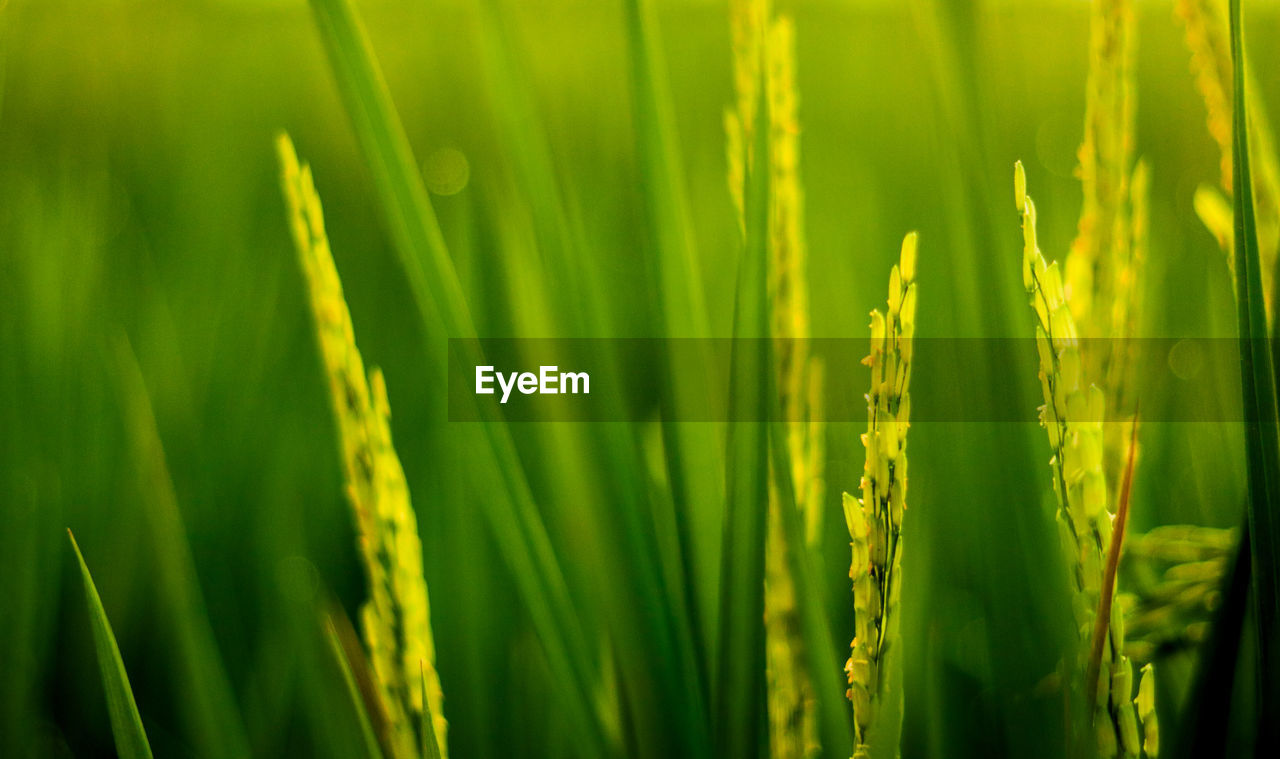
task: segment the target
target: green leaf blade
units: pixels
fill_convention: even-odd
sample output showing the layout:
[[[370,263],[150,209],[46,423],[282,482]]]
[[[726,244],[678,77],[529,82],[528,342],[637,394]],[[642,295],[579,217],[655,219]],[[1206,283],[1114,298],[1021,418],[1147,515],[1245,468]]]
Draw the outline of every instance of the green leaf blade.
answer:
[[[1252,557],[1255,622],[1258,634],[1258,686],[1259,690],[1257,748],[1261,755],[1271,755],[1280,745],[1280,724],[1271,718],[1280,704],[1280,680],[1276,676],[1280,655],[1277,649],[1277,623],[1280,618],[1280,597],[1276,596],[1280,580],[1280,523],[1274,509],[1280,497],[1280,416],[1277,411],[1276,382],[1263,293],[1249,149],[1249,130],[1242,6],[1241,0],[1230,0],[1230,23],[1234,89],[1232,142],[1234,195],[1234,257],[1242,378],[1243,407],[1245,411],[1249,501],[1248,523]]]
[[[103,683],[115,745],[121,759],[151,759],[152,753],[112,628],[89,570],[72,532],[68,529],[68,538],[78,562],[83,583],[96,651]]]
[[[311,5],[345,107],[373,179],[378,199],[427,335],[433,340],[427,345],[434,358],[440,358],[435,340],[441,336],[472,339],[477,335],[460,284],[406,136],[365,33],[350,0],[311,0]],[[479,466],[495,476],[505,497],[481,500],[482,508],[534,625],[557,684],[563,694],[566,713],[580,736],[580,753],[585,756],[611,756],[617,752],[616,739],[597,707],[593,688],[598,675],[589,659],[580,653],[589,650],[588,637],[577,612],[509,430],[487,405],[480,405],[482,420],[474,440],[486,454]],[[484,362],[472,340],[467,340],[463,360],[478,365]]]
[[[744,253],[739,266],[729,384],[730,419],[726,469],[726,504],[722,552],[721,601],[715,710],[716,756],[749,758],[759,756],[767,723],[766,708],[764,593],[765,538],[769,493],[768,424],[774,373],[771,356],[770,317],[767,283],[770,230],[767,171],[749,171],[745,189],[747,229]],[[767,168],[769,148],[766,129],[757,130],[753,147],[754,159],[749,165]],[[758,123],[767,123],[766,98],[760,98]]]

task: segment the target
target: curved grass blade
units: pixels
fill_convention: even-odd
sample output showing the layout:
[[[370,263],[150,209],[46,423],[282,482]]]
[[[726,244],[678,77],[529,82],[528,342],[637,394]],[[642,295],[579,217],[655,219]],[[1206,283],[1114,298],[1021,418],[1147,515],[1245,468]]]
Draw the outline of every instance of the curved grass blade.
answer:
[[[121,759],[151,759],[152,754],[115,638],[90,572],[72,532],[68,529],[68,538],[77,559],[81,573],[97,656],[101,672],[115,745]]]
[[[1183,737],[1175,756],[1185,759],[1219,755],[1225,751],[1232,708],[1232,699],[1248,601],[1251,560],[1251,544],[1248,515],[1245,514],[1233,561],[1220,590],[1222,600],[1209,637],[1202,645],[1190,694],[1182,711]]]
[[[1272,755],[1280,746],[1280,723],[1272,718],[1280,706],[1280,678],[1275,677],[1280,661],[1276,637],[1280,603],[1276,590],[1280,582],[1280,564],[1276,555],[1280,547],[1280,523],[1274,510],[1280,496],[1280,418],[1277,414],[1276,384],[1264,302],[1250,162],[1248,112],[1241,0],[1230,0],[1230,20],[1234,91],[1232,146],[1234,170],[1234,259],[1249,481],[1248,515],[1252,557],[1255,615],[1258,637],[1259,720],[1256,746],[1261,755]]]
[[[130,451],[144,495],[145,515],[157,561],[157,596],[166,609],[164,623],[171,625],[174,662],[187,686],[179,711],[194,741],[210,757],[240,758],[251,754],[237,700],[212,629],[148,391],[137,358],[125,334],[119,333],[113,346],[119,392]]]
[[[471,339],[477,335],[459,282],[406,137],[361,24],[349,0],[312,0],[311,5],[345,106],[366,159],[400,262],[428,335]],[[482,404],[481,442],[492,457],[479,465],[488,466],[501,484],[507,498],[482,498],[480,504],[531,617],[556,683],[562,686],[566,711],[580,739],[579,752],[590,757],[616,754],[616,739],[596,708],[593,691],[597,673],[583,652],[591,650],[529,486],[508,429]],[[464,359],[479,365],[484,363],[473,344],[466,342]]]
[[[544,447],[560,457],[543,467],[557,491],[568,492],[576,484],[599,478],[608,483],[616,507],[599,512],[591,528],[619,547],[621,573],[601,564],[600,581],[613,590],[604,594],[604,614],[623,662],[663,661],[664,667],[630,666],[621,668],[631,687],[655,692],[642,698],[664,704],[653,716],[667,730],[641,729],[646,739],[659,741],[659,750],[668,753],[677,747],[702,756],[709,748],[706,699],[708,688],[702,623],[688,537],[690,508],[675,508],[667,494],[651,492],[646,503],[646,489],[635,463],[640,459],[635,438],[617,426],[566,428],[553,425],[547,429]],[[550,290],[565,293],[558,301],[572,307],[557,309],[546,329],[553,333],[611,335],[616,318],[600,295],[608,289],[581,238],[580,223],[557,179],[546,128],[532,98],[527,61],[520,57],[514,3],[483,0],[477,6],[481,26],[479,35],[496,119],[522,201],[527,204],[538,256],[529,256],[524,248],[513,254],[536,260]],[[620,371],[620,362],[612,342],[599,343],[597,360],[612,374]],[[667,614],[636,613],[637,608],[665,608]],[[709,440],[702,450],[718,451],[717,441]],[[661,735],[670,732],[672,745],[661,745]],[[601,385],[610,386],[618,381],[604,376]],[[720,472],[723,468],[706,466],[702,472]],[[708,498],[706,502],[719,510],[719,501]],[[677,541],[663,542],[666,535],[676,536]],[[700,534],[716,535],[710,528]]]
[[[767,725],[763,612],[765,532],[769,493],[768,420],[774,373],[771,357],[769,306],[766,281],[769,249],[768,173],[759,168],[748,173],[745,190],[747,231],[744,255],[739,266],[729,384],[730,417],[726,472],[726,506],[722,548],[721,601],[714,722],[716,756],[750,759],[760,755]],[[753,167],[769,167],[767,131],[762,129],[756,131]],[[760,98],[758,123],[767,123],[766,98]]]
[[[666,75],[664,62],[654,38],[655,25],[647,0],[626,0],[624,11],[632,89],[634,118],[646,219],[656,247],[657,285],[662,296],[665,333],[667,337],[706,337],[709,333],[707,313],[694,248],[685,187],[679,161],[673,114],[664,86]]]
[[[651,285],[659,301],[658,324],[664,337],[709,337],[710,331],[672,115],[664,62],[655,38],[656,27],[648,0],[626,0],[623,10],[632,99],[633,119],[645,224],[655,253],[649,256]],[[714,536],[722,517],[717,508],[726,496],[718,479],[706,473],[724,471],[716,426],[667,421],[662,426],[682,552],[688,557],[690,598],[697,615],[693,625],[702,631],[704,650],[715,650],[713,631],[722,627],[714,600],[718,569],[724,566],[723,546],[703,536]],[[707,408],[712,392],[699,376],[674,376],[678,370],[668,365],[661,374],[664,419],[689,418],[685,411]]]
[[[333,657],[342,675],[361,734],[368,759],[382,759],[383,753],[380,744],[365,706],[364,696],[359,687],[333,621],[330,619],[325,621],[325,637]],[[429,709],[423,709],[423,721],[429,727],[431,723]]]

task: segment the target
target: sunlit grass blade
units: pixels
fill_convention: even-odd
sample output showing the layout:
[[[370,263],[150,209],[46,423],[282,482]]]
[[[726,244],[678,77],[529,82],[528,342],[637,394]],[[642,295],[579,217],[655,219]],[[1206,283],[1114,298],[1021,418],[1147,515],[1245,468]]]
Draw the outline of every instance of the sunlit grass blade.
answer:
[[[666,88],[666,70],[656,37],[656,27],[648,0],[626,0],[624,9],[638,157],[647,226],[655,247],[656,283],[663,299],[663,315],[666,335],[672,337],[702,337],[708,335],[708,320],[696,255],[670,100]]]
[[[474,325],[407,140],[366,37],[349,0],[312,0],[311,4],[349,117],[367,162],[403,269],[428,336],[475,337]],[[540,514],[537,510],[509,431],[495,418],[487,418],[478,428],[491,459],[477,464],[495,475],[506,496],[479,501],[532,619],[554,678],[565,698],[566,715],[575,726],[583,755],[606,756],[614,752],[614,741],[595,708],[593,684],[597,678],[589,658],[582,653],[590,650]],[[443,360],[443,350],[431,350],[434,359]],[[434,366],[438,379],[443,376],[443,366]],[[480,366],[479,356],[467,356]]]
[[[770,221],[768,210],[768,145],[766,129],[759,129],[752,149],[754,170],[748,172],[745,191],[746,223],[745,249],[739,265],[729,385],[730,419],[726,468],[726,504],[722,554],[721,596],[714,710],[716,756],[749,759],[760,755],[767,724],[763,612],[765,532],[769,493],[768,424],[771,397],[776,396],[771,351],[767,272]],[[760,98],[758,114],[767,114],[765,98]],[[758,123],[767,123],[762,115]]]
[[[517,37],[514,21],[515,8],[501,0],[478,0],[481,49],[498,129],[523,202],[528,204],[530,221],[538,244],[539,262],[555,289],[565,291],[575,308],[562,309],[557,316],[568,322],[575,335],[586,334],[588,329],[602,335],[612,334],[613,317],[604,306],[600,282],[590,280],[594,272],[592,259],[585,254],[576,217],[572,216],[558,180],[546,129],[533,99],[533,87],[524,58],[516,54]]]
[[[369,759],[382,759],[383,753],[365,705],[364,698],[352,670],[342,643],[340,642],[336,628],[331,620],[326,620],[325,625],[325,636],[333,658],[339,669],[346,687],[353,714],[358,724],[365,751],[365,756]],[[423,724],[429,727],[431,723],[429,710],[423,709]],[[439,759],[437,754],[433,759]]]
[[[1276,677],[1280,654],[1277,648],[1278,586],[1280,582],[1280,568],[1277,553],[1280,548],[1280,521],[1275,511],[1280,497],[1280,419],[1277,415],[1276,382],[1267,325],[1250,165],[1248,112],[1241,0],[1231,0],[1231,40],[1235,97],[1233,104],[1234,259],[1249,481],[1249,533],[1251,540],[1255,618],[1258,635],[1258,681],[1259,689],[1257,750],[1267,756],[1280,746],[1280,723],[1273,718],[1280,705],[1280,678]]]
[[[612,542],[621,539],[619,573],[601,565],[598,579],[610,589],[602,595],[614,643],[623,662],[662,660],[661,668],[627,666],[633,686],[656,688],[663,707],[655,716],[675,736],[671,739],[695,754],[706,750],[709,739],[706,723],[707,671],[697,583],[687,542],[664,541],[667,536],[686,537],[692,508],[674,509],[669,495],[647,491],[638,464],[637,438],[621,426],[550,426],[536,430],[549,457],[542,469],[561,493],[590,482],[603,483],[615,507],[591,513],[591,529]],[[608,309],[602,295],[610,289],[581,239],[580,220],[571,210],[568,190],[562,192],[542,118],[531,96],[533,90],[515,21],[519,16],[514,4],[482,0],[479,5],[481,49],[493,95],[493,108],[521,201],[527,205],[538,255],[530,256],[527,247],[514,250],[507,255],[535,260],[549,292],[560,292],[552,318],[544,329],[549,333],[573,335],[612,335],[619,316]],[[617,350],[612,340],[581,344],[599,354],[594,360],[610,373],[597,381],[607,387],[619,384]],[[664,608],[666,614],[636,613],[636,598],[645,598],[644,608]],[[661,741],[663,731],[640,729],[645,738]]]
[[[233,687],[226,672],[209,619],[147,387],[131,346],[122,333],[113,346],[118,388],[130,452],[144,496],[146,519],[157,560],[157,594],[166,609],[164,616],[173,645],[174,662],[186,689],[178,708],[194,739],[210,757],[243,757],[250,753]]]
[[[103,682],[115,745],[121,759],[151,759],[152,753],[117,644],[116,639],[89,570],[73,534],[68,529],[68,538],[78,562],[83,583],[96,651]]]
[[[381,72],[374,61],[367,37],[349,0],[312,0],[311,4],[342,98],[367,162],[404,271],[420,313],[424,319],[441,318],[447,335],[466,338],[473,334],[469,314],[442,235],[403,128],[397,116]]]

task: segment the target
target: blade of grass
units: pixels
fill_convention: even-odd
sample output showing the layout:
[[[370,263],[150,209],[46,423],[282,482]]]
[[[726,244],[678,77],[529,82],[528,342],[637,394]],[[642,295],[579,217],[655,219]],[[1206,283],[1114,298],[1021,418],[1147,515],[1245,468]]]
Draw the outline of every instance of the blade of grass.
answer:
[[[152,754],[115,637],[90,572],[72,532],[68,529],[68,537],[80,568],[98,661],[101,672],[115,745],[121,759],[151,759]]]
[[[369,723],[375,740],[383,756],[394,756],[390,725],[385,708],[381,701],[364,647],[352,622],[336,599],[328,599],[322,622],[325,629],[332,632],[346,667],[352,678],[355,694]]]
[[[406,137],[362,27],[349,0],[312,0],[311,5],[346,109],[369,167],[400,261],[428,335],[472,338],[476,333],[460,285]],[[486,416],[479,428],[492,459],[488,461],[507,498],[482,498],[480,504],[526,604],[555,680],[563,689],[566,711],[580,739],[579,750],[588,757],[613,755],[615,742],[594,706],[593,683],[597,679],[587,657],[575,653],[589,650],[587,640],[508,430],[499,419]],[[467,356],[469,362],[484,363],[479,355]],[[478,350],[468,343],[463,350],[474,355]]]
[[[349,0],[312,0],[311,5],[347,112],[361,146],[386,217],[408,283],[424,320],[440,319],[445,332],[452,337],[474,337],[471,319],[441,232],[410,147],[363,28]]]
[[[1234,92],[1233,108],[1234,258],[1241,359],[1243,406],[1245,412],[1249,483],[1249,530],[1253,568],[1253,585],[1258,644],[1259,721],[1256,747],[1264,755],[1272,755],[1280,746],[1280,723],[1272,718],[1280,704],[1280,678],[1275,677],[1277,662],[1276,640],[1280,565],[1276,561],[1280,542],[1280,522],[1273,510],[1280,495],[1280,419],[1277,415],[1276,388],[1262,286],[1249,151],[1242,1],[1230,0]]]
[[[358,685],[344,649],[332,620],[325,620],[325,636],[334,660],[340,670],[363,741],[366,755],[369,759],[382,759],[383,753],[364,703],[364,697]],[[428,709],[424,709],[423,722],[430,728],[431,722]]]
[[[647,0],[626,0],[624,11],[631,78],[633,115],[646,222],[656,248],[657,284],[662,297],[665,334],[669,337],[706,337],[710,332],[695,250],[670,101],[665,88],[666,68],[655,35],[655,24]]]
[[[243,757],[251,753],[234,691],[213,634],[147,387],[136,357],[126,337],[120,333],[113,347],[119,393],[131,456],[144,495],[146,519],[157,560],[157,588],[159,599],[167,608],[166,621],[173,628],[173,651],[187,697],[181,700],[180,710],[194,741],[210,757]]]
[[[767,281],[767,263],[769,259],[768,152],[767,130],[758,129],[752,150],[754,156],[745,187],[747,230],[745,249],[739,266],[730,370],[729,399],[730,419],[727,450],[725,523],[723,531],[721,605],[715,701],[715,755],[748,759],[759,755],[767,723],[763,612],[764,561],[769,469],[767,421],[774,374],[772,365]],[[766,98],[761,97],[757,123],[767,123]]]
[[[663,59],[655,38],[656,28],[647,0],[627,0],[623,8],[630,76],[633,118],[645,223],[654,251],[649,258],[651,286],[660,305],[656,320],[664,337],[708,337],[710,332],[678,150]],[[724,501],[723,483],[707,474],[724,471],[716,425],[670,422],[687,417],[682,411],[707,409],[711,393],[699,377],[676,377],[669,361],[662,372],[663,432],[670,481],[674,495],[682,550],[688,561],[692,599],[704,650],[714,650],[713,631],[720,628],[714,594],[719,584],[716,572],[724,564],[719,545],[712,539],[722,518],[716,507]]]
[[[654,696],[665,706],[658,718],[672,728],[678,746],[701,755],[710,747],[706,727],[706,672],[695,592],[694,577],[690,574],[687,546],[662,542],[667,535],[684,536],[688,509],[674,509],[665,493],[652,493],[646,504],[637,439],[622,427],[608,426],[553,426],[545,431],[547,451],[563,452],[556,461],[548,461],[543,471],[563,482],[566,493],[573,484],[602,479],[616,508],[591,515],[622,549],[621,574],[603,572],[612,590],[603,596],[616,641],[629,661],[663,661],[655,679],[653,668],[623,668],[647,683],[656,680],[662,692]],[[557,180],[545,128],[531,96],[532,89],[524,59],[518,55],[514,7],[496,0],[479,1],[480,38],[491,85],[494,110],[522,200],[528,203],[541,262],[555,290],[566,293],[557,301],[569,307],[557,310],[558,324],[548,326],[550,333],[613,335],[616,318],[599,295],[606,290],[580,237],[579,228]],[[600,379],[603,386],[617,385],[618,360],[613,342],[583,343],[599,351],[609,374]],[[646,598],[644,609],[664,608],[667,614],[636,613],[636,598]],[[648,739],[658,731],[644,731]]]

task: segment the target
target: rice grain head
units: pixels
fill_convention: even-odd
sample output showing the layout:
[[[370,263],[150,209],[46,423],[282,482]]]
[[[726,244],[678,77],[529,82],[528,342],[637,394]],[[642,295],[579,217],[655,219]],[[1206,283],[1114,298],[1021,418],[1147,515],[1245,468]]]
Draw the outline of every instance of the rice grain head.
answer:
[[[1057,263],[1047,264],[1039,248],[1036,232],[1036,207],[1029,193],[1022,163],[1015,164],[1015,192],[1022,218],[1024,245],[1022,270],[1029,301],[1036,318],[1036,342],[1040,362],[1039,373],[1044,401],[1039,418],[1047,433],[1052,453],[1050,464],[1059,507],[1056,513],[1065,554],[1071,557],[1074,615],[1083,655],[1076,674],[1083,679],[1094,622],[1103,590],[1104,560],[1111,542],[1113,515],[1108,508],[1107,481],[1103,466],[1103,423],[1106,402],[1102,389],[1089,383],[1079,353],[1079,335],[1067,301]],[[1096,694],[1085,694],[1091,704],[1099,754],[1105,757],[1137,757],[1141,750],[1137,718],[1132,700],[1132,664],[1124,652],[1124,619],[1119,603],[1111,605]]]
[[[390,411],[385,381],[380,369],[366,371],[356,343],[351,318],[324,228],[322,208],[308,165],[300,164],[290,138],[283,133],[276,139],[284,194],[288,206],[290,225],[306,285],[339,436],[340,456],[347,497],[352,508],[360,553],[368,577],[370,597],[359,612],[361,625],[379,695],[394,734],[390,740],[398,758],[419,756],[416,725],[424,710],[423,690],[442,755],[447,758],[446,722],[443,716],[443,695],[435,665],[434,644],[430,628],[428,595],[422,568],[421,544],[404,474],[392,442],[389,423]]]
[[[1126,628],[1125,653],[1136,662],[1150,662],[1154,657],[1192,649],[1204,641],[1221,598],[1220,590],[1237,538],[1237,530],[1202,527],[1194,525],[1165,525],[1128,540],[1124,549],[1128,581],[1125,593],[1118,599],[1123,606]]]
[[[869,757],[873,751],[869,741],[874,723],[882,717],[887,691],[887,652],[899,643],[898,609],[901,583],[902,526],[907,494],[907,433],[910,422],[910,381],[916,305],[915,271],[918,237],[913,231],[904,238],[899,262],[891,269],[887,309],[872,311],[870,353],[862,362],[871,368],[867,431],[861,438],[866,451],[860,501],[845,492],[843,505],[852,548],[850,576],[853,584],[855,633],[846,669],[854,715],[855,759]],[[900,707],[890,712],[900,715]]]

